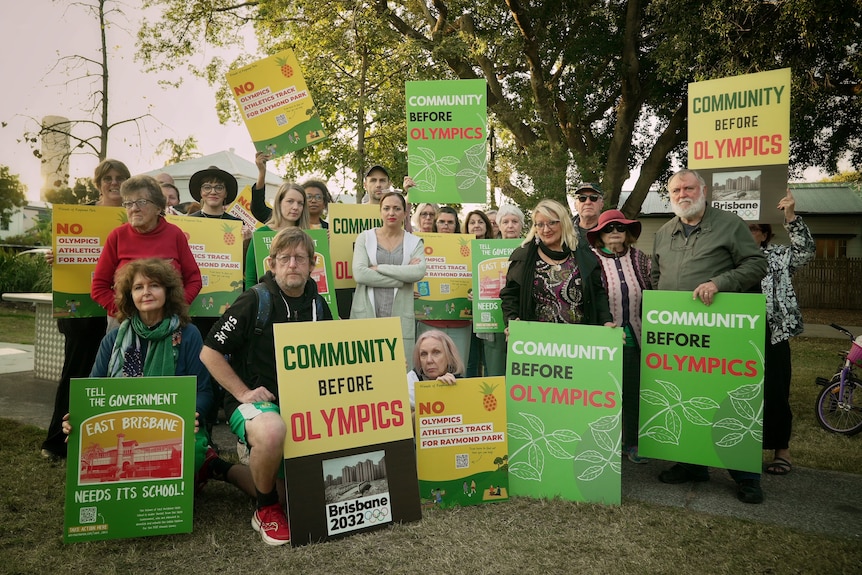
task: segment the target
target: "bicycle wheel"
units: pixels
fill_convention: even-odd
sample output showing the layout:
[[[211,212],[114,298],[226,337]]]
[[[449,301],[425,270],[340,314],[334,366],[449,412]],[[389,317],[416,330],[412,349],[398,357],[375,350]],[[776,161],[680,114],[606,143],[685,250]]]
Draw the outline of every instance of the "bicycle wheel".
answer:
[[[827,431],[849,435],[854,435],[862,431],[862,383],[854,377],[845,382],[843,397],[840,397],[840,382],[831,383],[823,387],[818,396],[815,407],[815,415],[820,425]]]

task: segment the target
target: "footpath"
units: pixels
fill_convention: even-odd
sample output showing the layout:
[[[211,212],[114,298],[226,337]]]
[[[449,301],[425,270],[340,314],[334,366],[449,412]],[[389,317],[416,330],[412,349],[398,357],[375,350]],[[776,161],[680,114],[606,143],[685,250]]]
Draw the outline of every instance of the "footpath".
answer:
[[[622,470],[622,502],[634,500],[657,505],[687,509],[694,512],[733,517],[756,522],[779,525],[801,531],[862,541],[862,468],[858,474],[826,471],[795,466],[790,474],[782,477],[763,474],[762,481],[765,499],[761,505],[742,504],[735,498],[735,484],[724,470],[712,469],[710,482],[667,486],[657,480],[658,473],[671,464],[656,460],[638,465],[624,459]],[[46,429],[52,415],[56,382],[35,378],[33,371],[33,346],[0,343],[0,413],[3,417]],[[809,325],[802,335],[808,337],[846,338],[829,326]],[[214,428],[214,441],[227,450],[236,445],[227,426],[222,424]],[[850,439],[856,449],[862,449],[862,434]],[[856,334],[862,334],[862,327],[844,326]]]

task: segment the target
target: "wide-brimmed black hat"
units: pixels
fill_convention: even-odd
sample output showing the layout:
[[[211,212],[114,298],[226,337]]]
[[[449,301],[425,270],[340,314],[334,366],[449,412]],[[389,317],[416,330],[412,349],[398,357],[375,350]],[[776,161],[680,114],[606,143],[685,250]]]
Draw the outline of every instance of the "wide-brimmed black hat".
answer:
[[[227,193],[224,202],[225,205],[232,203],[236,198],[238,190],[238,184],[236,178],[229,173],[213,165],[208,168],[197,172],[192,175],[189,181],[189,190],[191,195],[196,201],[201,202],[201,186],[204,181],[208,179],[218,179],[225,184]]]

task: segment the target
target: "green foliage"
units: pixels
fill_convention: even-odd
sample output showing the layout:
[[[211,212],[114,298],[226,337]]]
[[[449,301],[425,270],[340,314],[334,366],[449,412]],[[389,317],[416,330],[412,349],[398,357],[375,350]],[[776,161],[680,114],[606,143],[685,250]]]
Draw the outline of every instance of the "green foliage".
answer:
[[[71,188],[67,187],[49,191],[45,195],[47,201],[53,204],[87,204],[98,200],[100,195],[98,190],[93,183],[91,178],[77,178],[74,187]]]
[[[20,180],[17,174],[12,174],[10,168],[4,165],[0,165],[0,224],[4,227],[8,226],[11,221],[13,213],[27,204],[26,195],[26,186]]]
[[[166,139],[161,142],[156,149],[156,153],[161,154],[168,154],[168,158],[165,162],[165,166],[179,163],[202,155],[198,150],[198,142],[194,136],[190,136],[183,140],[175,140],[171,138]]]
[[[24,233],[19,235],[6,237],[4,243],[11,245],[36,246],[46,246],[51,245],[52,238],[51,221],[53,220],[50,212],[46,214],[38,214],[35,219],[35,224]]]
[[[793,71],[791,167],[794,174],[814,164],[834,171],[837,160],[846,155],[858,166],[862,152],[862,53],[858,48],[862,4],[845,0],[762,2],[737,2],[729,0],[616,0],[600,3],[578,0],[528,3],[481,0],[397,0],[368,2],[260,0],[244,4],[221,0],[148,0],[164,9],[161,21],[146,24],[139,35],[140,54],[151,67],[172,69],[190,60],[200,44],[240,46],[240,25],[252,22],[265,54],[289,46],[295,49],[331,140],[290,156],[287,176],[318,170],[329,176],[346,167],[358,174],[366,161],[390,165],[396,185],[404,169],[404,80],[482,78],[488,82],[489,113],[497,134],[493,184],[525,208],[544,197],[562,198],[577,180],[601,181],[607,193],[606,205],[615,206],[623,183],[636,168],[641,172],[627,213],[636,213],[648,188],[668,177],[672,164],[685,164],[687,132],[687,86],[689,82],[788,67]],[[223,84],[224,63],[215,60],[205,71],[211,81],[219,81],[220,113],[235,109]]]
[[[52,291],[51,267],[40,254],[26,254],[19,256],[13,251],[0,249],[0,293],[28,293],[33,292],[42,293]]]

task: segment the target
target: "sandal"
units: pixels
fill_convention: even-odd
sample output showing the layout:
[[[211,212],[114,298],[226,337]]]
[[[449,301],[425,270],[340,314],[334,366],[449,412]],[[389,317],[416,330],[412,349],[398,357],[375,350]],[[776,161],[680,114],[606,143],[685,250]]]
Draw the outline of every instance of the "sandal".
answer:
[[[782,476],[789,474],[792,469],[792,465],[790,461],[780,457],[776,457],[772,462],[767,464],[765,469],[766,473],[773,475]]]

